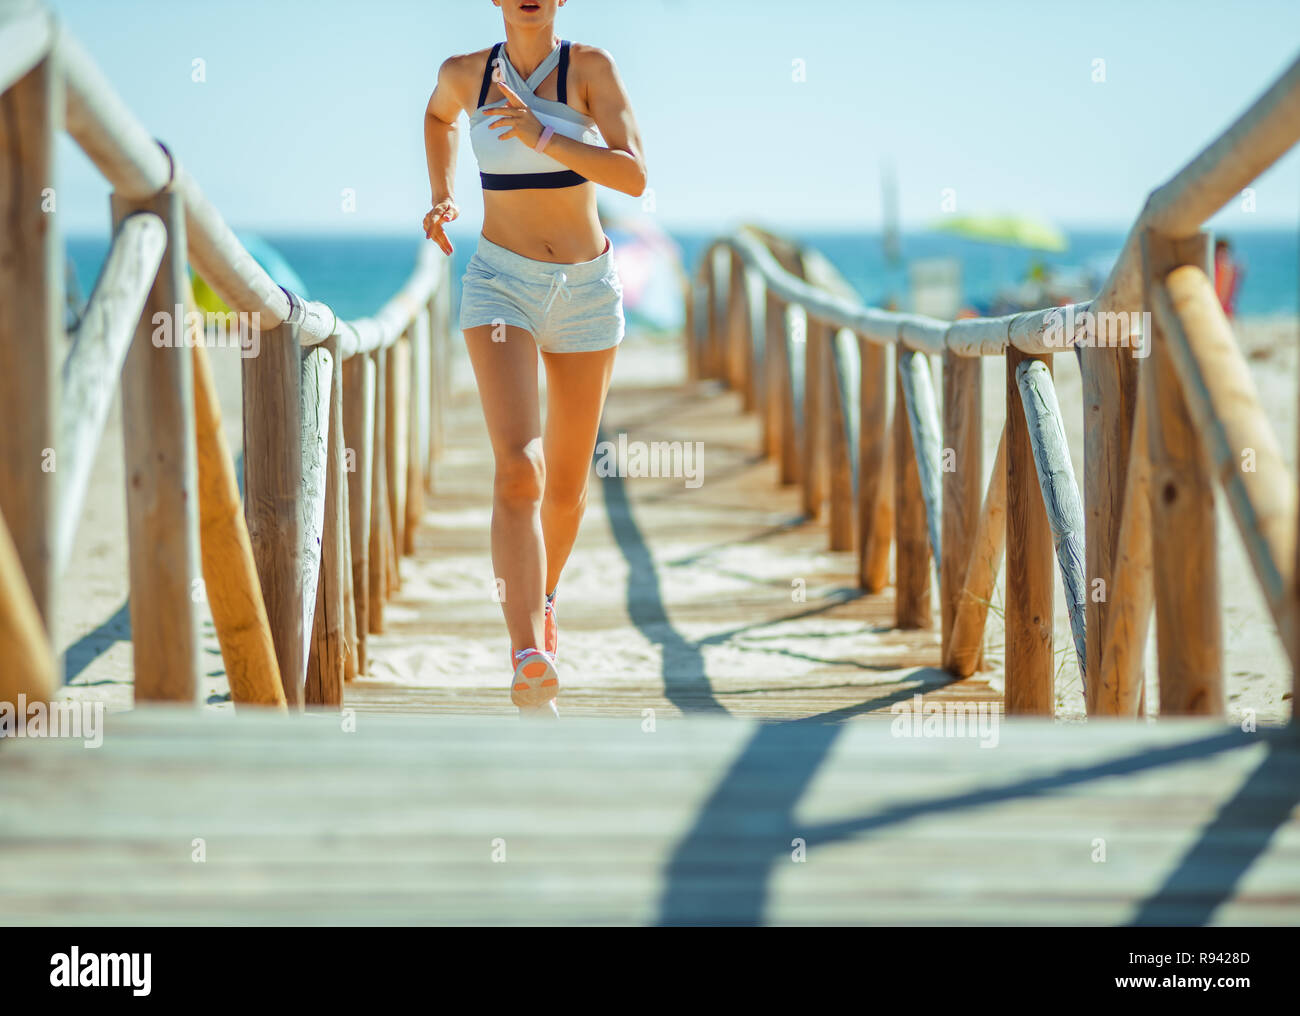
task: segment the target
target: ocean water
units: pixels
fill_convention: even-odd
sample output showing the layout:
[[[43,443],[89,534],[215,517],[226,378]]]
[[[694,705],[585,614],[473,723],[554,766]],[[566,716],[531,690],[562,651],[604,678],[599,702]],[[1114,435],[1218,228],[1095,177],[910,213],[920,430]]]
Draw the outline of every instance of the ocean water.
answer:
[[[301,276],[311,298],[326,301],[345,319],[374,313],[402,284],[413,268],[420,237],[294,236],[264,234]],[[903,260],[954,256],[961,261],[965,303],[984,309],[998,291],[1020,282],[1035,261],[1059,267],[1102,265],[1117,254],[1125,238],[1122,232],[1070,232],[1068,250],[1060,254],[1043,254],[932,233],[903,234],[901,244]],[[1238,302],[1238,315],[1300,314],[1300,238],[1294,230],[1234,232],[1228,236],[1245,268]],[[835,265],[866,302],[876,304],[904,298],[906,271],[886,260],[878,233],[805,233],[791,238],[819,250]],[[82,296],[88,295],[107,250],[108,236],[70,236],[66,242]],[[693,270],[703,249],[715,234],[673,233],[688,267]],[[471,236],[454,236],[453,276],[458,282],[474,246]]]

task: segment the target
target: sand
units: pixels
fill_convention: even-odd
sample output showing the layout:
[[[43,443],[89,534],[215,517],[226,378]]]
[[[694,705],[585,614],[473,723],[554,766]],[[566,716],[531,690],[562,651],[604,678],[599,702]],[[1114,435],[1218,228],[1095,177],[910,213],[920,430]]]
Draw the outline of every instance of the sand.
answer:
[[[59,587],[55,634],[70,678],[62,696],[103,700],[111,710],[131,707],[131,685],[125,511],[120,410],[114,405],[95,464],[71,564]],[[373,638],[371,680],[414,687],[438,682],[447,670],[493,672],[501,668],[504,642],[483,587],[488,568],[481,554],[440,555],[435,551],[403,561],[403,599],[425,595],[471,612],[483,635],[464,639],[456,616],[418,631],[401,630],[417,614],[396,603],[389,611],[398,634]],[[865,663],[884,664],[900,648],[879,631],[837,611],[825,619],[810,611],[808,617],[755,631],[696,615],[676,622],[687,643],[706,646],[689,660],[710,675],[743,674],[752,682],[777,681],[789,686],[814,673],[825,675],[828,659],[857,674]],[[1220,497],[1220,548],[1228,715],[1235,720],[1252,711],[1261,723],[1279,723],[1289,717],[1291,678],[1285,657],[1229,514]],[[648,550],[667,566],[662,596],[670,609],[680,597],[695,603],[734,596],[749,582],[789,589],[791,573],[817,576],[808,586],[809,607],[853,585],[849,554],[820,554],[815,561],[796,562],[761,541],[738,547],[703,547],[688,530]],[[608,520],[591,515],[563,581],[568,646],[578,665],[588,664],[617,683],[619,671],[660,670],[666,648],[642,637],[629,625],[617,645],[582,646],[582,602],[619,602],[626,569],[606,544]],[[1291,319],[1256,319],[1237,323],[1237,335],[1293,476],[1296,465],[1297,401],[1297,323]],[[679,346],[632,336],[619,354],[614,401],[622,388],[669,386],[684,377]],[[1067,721],[1083,718],[1082,697],[1058,576],[1056,638],[1058,716]],[[1082,420],[1079,373],[1074,356],[1056,356],[1055,374],[1077,476],[1082,467]],[[210,350],[220,390],[226,432],[234,452],[240,448],[239,360],[234,350]],[[210,710],[233,711],[211,619],[203,612],[202,699]],[[1002,359],[985,360],[985,469],[990,468],[1005,407]],[[450,527],[486,533],[487,513],[484,503],[449,504],[434,499],[426,519],[433,532]],[[1000,687],[1002,633],[997,615],[992,617],[987,637],[985,684]],[[472,378],[463,357],[456,366],[460,400],[472,399]],[[1148,665],[1148,703],[1157,701],[1154,666]],[[897,662],[918,674],[910,647]],[[451,447],[448,463],[477,451]],[[733,451],[752,459],[751,448]]]

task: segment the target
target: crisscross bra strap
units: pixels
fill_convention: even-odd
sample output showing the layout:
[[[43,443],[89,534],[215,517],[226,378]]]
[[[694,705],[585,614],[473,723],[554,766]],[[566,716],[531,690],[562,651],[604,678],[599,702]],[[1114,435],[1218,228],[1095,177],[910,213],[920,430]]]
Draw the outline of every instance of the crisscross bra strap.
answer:
[[[504,43],[497,43],[491,51],[488,57],[482,81],[481,89],[477,105],[479,109],[486,104],[488,94],[492,81],[492,71],[503,47]]]

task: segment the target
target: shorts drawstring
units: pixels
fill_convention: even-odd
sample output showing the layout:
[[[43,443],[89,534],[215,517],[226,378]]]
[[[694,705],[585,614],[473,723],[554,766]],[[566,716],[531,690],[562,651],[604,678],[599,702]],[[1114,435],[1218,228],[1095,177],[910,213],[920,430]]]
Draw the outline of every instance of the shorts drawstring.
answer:
[[[562,295],[567,302],[572,299],[572,295],[567,286],[567,274],[563,271],[557,271],[552,274],[552,281],[543,308],[543,315],[549,314],[556,298]]]

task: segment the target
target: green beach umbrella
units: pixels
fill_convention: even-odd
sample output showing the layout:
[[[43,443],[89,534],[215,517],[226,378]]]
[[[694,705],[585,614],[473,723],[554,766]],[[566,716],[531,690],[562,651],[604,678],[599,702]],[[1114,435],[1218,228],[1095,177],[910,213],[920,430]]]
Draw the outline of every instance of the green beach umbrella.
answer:
[[[1009,215],[967,215],[946,217],[932,226],[935,231],[964,237],[985,242],[1052,252],[1066,251],[1068,243],[1063,232],[1051,223],[1027,216]]]

